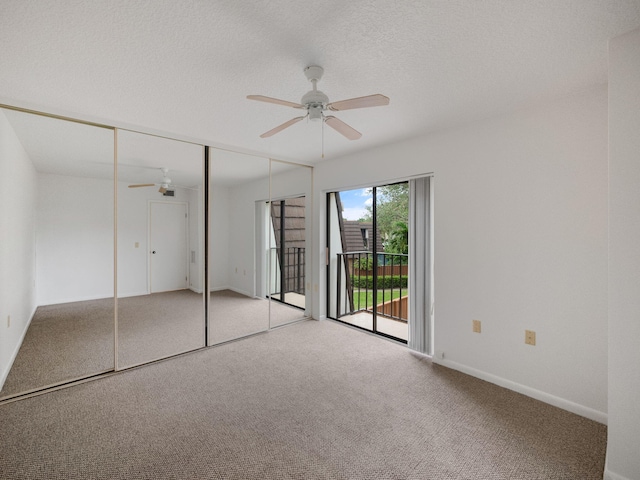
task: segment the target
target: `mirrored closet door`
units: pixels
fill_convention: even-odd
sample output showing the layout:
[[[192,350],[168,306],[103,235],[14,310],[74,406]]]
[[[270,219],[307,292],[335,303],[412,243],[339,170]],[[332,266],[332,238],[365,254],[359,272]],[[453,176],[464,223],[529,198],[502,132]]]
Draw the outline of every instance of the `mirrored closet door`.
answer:
[[[310,316],[311,278],[309,266],[311,257],[308,247],[311,236],[310,228],[312,188],[312,168],[307,166],[270,159],[270,187],[271,201],[268,218],[269,241],[269,276],[268,289],[271,302],[270,328],[281,326]]]
[[[268,330],[310,316],[310,258],[312,178],[311,167],[151,135],[8,108],[0,108],[0,198],[2,241],[0,252],[0,317],[7,327],[0,339],[0,400],[112,371],[124,369]]]
[[[203,188],[204,146],[129,131],[117,130],[117,169],[118,173],[117,192],[117,307],[118,369],[125,368],[167,357],[205,346],[204,273],[203,265],[204,236]]]
[[[209,208],[209,277],[210,293],[209,316],[209,344],[213,345],[263,331],[269,329],[269,305],[266,284],[267,278],[269,243],[269,231],[267,227],[269,190],[269,162],[267,158],[213,148],[209,148],[210,171]]]
[[[6,398],[114,370],[114,300],[113,296],[114,250],[114,131],[109,128],[5,108],[0,111],[0,197],[2,244],[0,255],[0,316],[6,324],[0,339],[0,399]]]

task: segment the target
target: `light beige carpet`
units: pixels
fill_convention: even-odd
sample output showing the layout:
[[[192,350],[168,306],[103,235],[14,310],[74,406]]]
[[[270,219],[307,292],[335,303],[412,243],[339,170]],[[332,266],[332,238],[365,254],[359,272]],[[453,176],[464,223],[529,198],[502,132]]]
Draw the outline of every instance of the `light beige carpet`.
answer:
[[[231,290],[211,292],[210,309],[210,323],[209,344],[216,344],[266,330],[270,327],[281,326],[304,318],[304,311],[300,309],[275,301],[246,296]]]
[[[49,385],[87,376],[114,369],[114,302],[113,298],[38,307],[27,331],[21,347],[0,393],[1,398]]]
[[[430,363],[401,346],[328,321],[308,321],[118,374],[56,392],[0,406],[0,479],[350,479],[491,480],[500,479],[601,480],[606,446],[606,426],[474,378]]]

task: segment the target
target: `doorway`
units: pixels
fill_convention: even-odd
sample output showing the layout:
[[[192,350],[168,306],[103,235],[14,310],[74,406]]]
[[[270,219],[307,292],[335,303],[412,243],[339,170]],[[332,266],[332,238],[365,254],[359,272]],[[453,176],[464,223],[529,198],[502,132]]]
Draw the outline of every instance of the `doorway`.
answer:
[[[188,267],[187,204],[175,202],[150,202],[149,211],[149,230],[150,244],[149,259],[149,283],[150,293],[155,293],[185,289],[188,285]]]

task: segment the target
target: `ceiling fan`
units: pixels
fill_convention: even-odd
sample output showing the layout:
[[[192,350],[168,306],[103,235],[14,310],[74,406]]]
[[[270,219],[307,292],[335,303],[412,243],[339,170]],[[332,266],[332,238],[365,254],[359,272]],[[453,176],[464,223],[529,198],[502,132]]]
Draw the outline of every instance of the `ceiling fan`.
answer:
[[[299,103],[258,95],[248,95],[247,99],[256,100],[306,110],[306,114],[292,119],[260,135],[261,138],[267,138],[306,118],[312,121],[322,121],[351,141],[361,138],[362,134],[341,120],[332,115],[325,115],[324,111],[339,111],[353,109],[389,105],[389,98],[381,94],[377,94],[334,102],[329,102],[327,95],[317,89],[317,83],[322,77],[324,68],[317,66],[309,66],[304,69],[304,74],[313,85],[313,89],[305,94]]]
[[[169,169],[165,168],[161,168],[163,176],[162,180],[158,183],[134,184],[127,186],[130,188],[150,187],[154,186],[158,186],[160,187],[158,191],[163,194],[167,192],[171,186],[171,180],[168,176]]]

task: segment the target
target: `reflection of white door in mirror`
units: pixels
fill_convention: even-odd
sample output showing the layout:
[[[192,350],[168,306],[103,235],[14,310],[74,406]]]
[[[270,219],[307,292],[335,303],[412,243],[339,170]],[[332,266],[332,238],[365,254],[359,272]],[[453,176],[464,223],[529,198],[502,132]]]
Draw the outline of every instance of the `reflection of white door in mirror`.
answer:
[[[187,205],[183,203],[150,202],[149,216],[150,232],[150,283],[151,293],[184,289],[188,287],[187,228]]]

